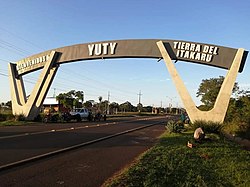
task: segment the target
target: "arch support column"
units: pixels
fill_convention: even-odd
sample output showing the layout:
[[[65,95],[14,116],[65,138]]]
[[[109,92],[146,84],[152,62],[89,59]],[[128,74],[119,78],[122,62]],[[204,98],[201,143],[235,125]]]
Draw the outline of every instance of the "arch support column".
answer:
[[[22,77],[17,75],[16,64],[10,63],[9,66],[9,70],[10,86],[11,90],[12,106],[12,111],[14,115],[23,115],[25,116],[27,120],[33,120],[39,113],[41,107],[49,89],[57,71],[60,65],[56,64],[58,53],[58,52],[52,51],[49,59],[46,63],[39,77],[37,82],[34,87],[28,99],[27,100],[25,91],[24,84]]]
[[[242,48],[238,49],[232,64],[225,78],[218,95],[214,107],[209,111],[202,111],[197,108],[189,93],[177,71],[162,41],[157,41],[157,45],[160,51],[165,62],[167,68],[170,74],[183,103],[186,110],[192,123],[197,120],[210,121],[216,122],[223,123],[225,117],[232,92],[240,66],[244,51]]]

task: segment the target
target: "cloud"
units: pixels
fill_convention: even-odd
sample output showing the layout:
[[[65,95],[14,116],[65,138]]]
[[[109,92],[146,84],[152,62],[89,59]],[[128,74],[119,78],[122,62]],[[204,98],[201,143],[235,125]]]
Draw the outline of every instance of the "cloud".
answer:
[[[250,89],[250,83],[239,83],[239,87],[242,89]]]

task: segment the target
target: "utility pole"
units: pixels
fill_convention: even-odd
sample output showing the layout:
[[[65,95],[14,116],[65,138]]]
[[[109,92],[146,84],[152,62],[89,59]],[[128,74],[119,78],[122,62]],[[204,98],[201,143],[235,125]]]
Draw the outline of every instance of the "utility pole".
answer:
[[[141,104],[141,98],[142,94],[141,93],[141,89],[138,95],[139,97],[138,96],[139,100],[139,104]]]
[[[141,93],[141,89],[138,95],[139,102],[138,105],[138,110],[140,113],[141,103],[141,98],[142,94]]]
[[[109,102],[110,96],[110,92],[108,90],[108,101],[107,114],[109,114]]]
[[[172,113],[172,105],[173,107],[172,103],[173,99],[177,98],[175,97],[170,97],[168,96],[166,97],[170,99],[169,107],[170,109],[170,113]]]
[[[56,96],[55,91],[56,93],[56,88],[54,88],[53,98],[54,97],[55,99]]]
[[[82,92],[82,106],[83,108],[84,98],[84,92]]]
[[[161,105],[159,111],[161,114],[162,110],[162,102],[161,100]]]

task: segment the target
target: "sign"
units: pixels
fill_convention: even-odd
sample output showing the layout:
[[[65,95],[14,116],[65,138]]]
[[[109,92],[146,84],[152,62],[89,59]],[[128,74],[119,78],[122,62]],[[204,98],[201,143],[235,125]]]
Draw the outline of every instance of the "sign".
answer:
[[[117,44],[118,43],[100,43],[98,44],[89,44],[88,46],[89,56],[97,55],[95,56],[104,55],[108,55],[106,54],[114,55],[115,53],[115,48]]]
[[[16,65],[16,69],[19,74],[26,72],[31,71],[34,69],[40,68],[44,66],[44,64],[48,61],[49,57],[49,55],[45,55],[35,58],[32,59],[28,58],[22,60],[17,62]]]
[[[218,47],[217,47],[210,45],[204,45],[192,43],[184,42],[173,42],[174,44],[174,49],[176,49],[177,50],[176,55],[177,58],[183,58],[189,60],[195,60],[207,62],[211,62],[214,55],[218,55]]]

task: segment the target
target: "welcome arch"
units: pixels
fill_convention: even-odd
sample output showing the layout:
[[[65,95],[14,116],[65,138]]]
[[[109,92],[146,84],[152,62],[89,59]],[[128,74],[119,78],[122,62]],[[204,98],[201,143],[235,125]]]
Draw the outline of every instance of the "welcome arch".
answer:
[[[146,39],[138,40],[115,40],[73,45],[46,51],[23,59],[15,63],[9,63],[9,69],[10,81],[12,104],[13,114],[24,114],[28,120],[32,120],[37,116],[51,84],[58,69],[61,64],[84,60],[89,60],[111,58],[154,58],[159,59],[163,58],[166,64],[168,70],[174,82],[191,121],[200,120],[223,122],[225,116],[232,91],[238,72],[242,72],[248,52],[241,48],[237,49],[208,44],[176,40]],[[178,60],[207,65],[225,69],[228,69],[228,73],[224,81],[219,93],[213,109],[209,111],[202,111],[198,110],[172,62],[173,60],[178,62]],[[27,100],[22,76],[31,72],[43,69],[36,84],[28,99]]]

